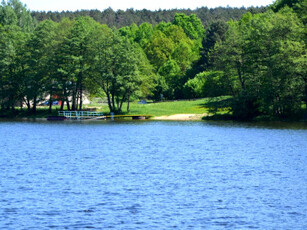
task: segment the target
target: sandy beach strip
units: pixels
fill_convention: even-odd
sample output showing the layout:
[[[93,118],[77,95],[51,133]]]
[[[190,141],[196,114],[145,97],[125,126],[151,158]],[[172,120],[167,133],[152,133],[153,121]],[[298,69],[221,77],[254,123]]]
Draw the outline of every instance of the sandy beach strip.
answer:
[[[184,121],[199,121],[203,119],[201,118],[207,114],[174,114],[176,115],[163,116],[159,116],[151,118],[154,120],[163,120]]]

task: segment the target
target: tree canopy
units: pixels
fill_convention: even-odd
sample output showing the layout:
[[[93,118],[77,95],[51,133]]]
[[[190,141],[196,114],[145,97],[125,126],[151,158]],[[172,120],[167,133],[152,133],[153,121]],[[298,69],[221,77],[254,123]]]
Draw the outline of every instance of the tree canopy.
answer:
[[[0,105],[2,110],[13,110],[18,106],[26,106],[28,111],[35,113],[38,105],[47,100],[51,112],[53,100],[62,100],[61,109],[82,110],[84,95],[89,94],[106,99],[110,112],[122,113],[125,102],[128,110],[130,101],[142,98],[155,100],[212,97],[231,94],[233,98],[232,109],[233,115],[238,118],[249,119],[258,115],[288,117],[300,112],[303,102],[307,103],[306,44],[306,0],[278,0],[265,11],[265,8],[231,9],[218,8],[210,10],[202,8],[196,10],[144,11],[127,10],[114,12],[111,8],[103,12],[97,11],[64,12],[60,13],[50,12],[31,12],[19,0],[10,0],[1,2],[0,9]],[[129,25],[124,25],[122,19],[128,19]]]

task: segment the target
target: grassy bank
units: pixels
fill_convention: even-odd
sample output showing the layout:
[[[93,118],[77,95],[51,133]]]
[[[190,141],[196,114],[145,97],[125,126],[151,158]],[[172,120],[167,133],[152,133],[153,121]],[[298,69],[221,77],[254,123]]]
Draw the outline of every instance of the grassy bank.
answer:
[[[132,103],[130,106],[130,110],[129,114],[137,114],[157,116],[165,116],[177,114],[207,114],[207,115],[215,113],[224,114],[229,112],[229,107],[227,106],[227,102],[229,99],[229,97],[218,97],[210,99],[211,98],[192,100],[169,101],[165,102],[151,103],[144,104]]]
[[[235,120],[232,116],[230,108],[232,100],[232,98],[228,96],[224,96],[222,97],[208,98],[192,100],[182,100],[159,102],[148,102],[145,104],[139,104],[135,102],[130,103],[130,113],[125,112],[127,104],[123,104],[123,114],[130,115],[149,115],[155,118],[179,120],[201,120],[202,117],[205,120]],[[34,114],[25,110],[16,109],[15,111],[0,112],[0,117],[15,118],[46,118],[49,116],[56,116],[60,107],[58,106],[54,106],[51,114],[49,113],[47,105],[43,107],[38,107],[36,114]],[[108,115],[109,111],[107,104],[102,104],[94,103],[85,107],[90,108]],[[285,120],[281,118],[266,116],[260,116],[253,119],[257,121]],[[284,119],[289,121],[294,120],[294,121],[303,120],[306,112],[304,105],[302,108],[302,114],[298,117]],[[180,115],[178,114],[185,115],[182,119],[174,115]]]
[[[159,102],[148,102],[145,104],[139,104],[135,102],[130,103],[130,113],[124,112],[126,111],[127,103],[124,103],[123,108],[123,114],[136,115],[150,115],[155,117],[158,116],[167,116],[177,114],[218,114],[224,114],[229,112],[229,97],[218,97],[214,98],[210,98],[191,100],[182,100]],[[35,114],[24,109],[24,110],[17,109],[13,111],[0,112],[0,116],[4,117],[15,118],[45,118],[51,115],[57,115],[57,111],[61,108],[58,106],[53,106],[52,113],[49,113],[48,106],[37,107],[37,112]],[[92,104],[85,107],[87,108],[96,109],[96,111],[102,112],[105,114],[109,114],[109,110],[107,104]]]

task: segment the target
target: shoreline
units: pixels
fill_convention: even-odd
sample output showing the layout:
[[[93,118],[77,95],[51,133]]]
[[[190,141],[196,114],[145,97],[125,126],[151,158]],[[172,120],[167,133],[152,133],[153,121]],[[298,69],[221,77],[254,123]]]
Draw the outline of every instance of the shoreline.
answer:
[[[169,121],[202,121],[202,118],[208,114],[175,114],[173,115],[156,116],[152,118],[149,119],[152,120]]]
[[[215,116],[210,115],[207,113],[203,113],[201,114],[176,114],[168,115],[156,116],[152,116],[145,120],[152,121],[208,121],[228,121],[249,122],[299,122],[306,123],[307,119],[273,119],[269,117],[259,117],[255,119],[249,120],[236,120],[229,116]],[[32,116],[26,117],[16,117],[4,116],[0,116],[0,121],[7,120],[14,120],[31,121],[35,120],[38,121],[42,121],[47,120],[47,117],[43,116],[31,117]]]

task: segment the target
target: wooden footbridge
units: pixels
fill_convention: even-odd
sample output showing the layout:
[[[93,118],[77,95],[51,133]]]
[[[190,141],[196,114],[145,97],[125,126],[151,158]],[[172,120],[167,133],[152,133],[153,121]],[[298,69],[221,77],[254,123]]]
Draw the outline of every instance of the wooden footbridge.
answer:
[[[79,120],[99,120],[114,119],[129,118],[142,120],[147,119],[152,116],[148,115],[112,115],[114,114],[109,115],[105,115],[101,112],[80,111],[58,111],[58,116],[66,119]]]

